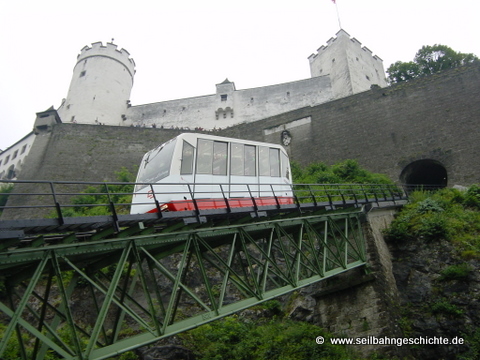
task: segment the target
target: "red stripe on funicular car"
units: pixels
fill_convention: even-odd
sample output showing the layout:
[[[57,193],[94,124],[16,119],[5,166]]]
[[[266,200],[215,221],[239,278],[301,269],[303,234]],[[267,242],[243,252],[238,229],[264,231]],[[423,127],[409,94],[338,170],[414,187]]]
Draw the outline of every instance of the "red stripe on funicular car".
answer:
[[[192,200],[184,200],[180,201],[174,201],[161,205],[161,211],[190,211],[195,210],[195,206]],[[283,205],[294,204],[293,198],[289,197],[277,197],[276,199],[273,197],[263,197],[261,198],[254,198],[256,206],[276,206],[278,200],[278,204]],[[196,201],[197,205],[200,210],[219,209],[227,207],[224,199],[197,199]],[[255,205],[254,204],[251,198],[232,198],[228,200],[228,205],[232,208],[250,207]],[[150,213],[155,213],[159,210],[155,208],[147,212]]]

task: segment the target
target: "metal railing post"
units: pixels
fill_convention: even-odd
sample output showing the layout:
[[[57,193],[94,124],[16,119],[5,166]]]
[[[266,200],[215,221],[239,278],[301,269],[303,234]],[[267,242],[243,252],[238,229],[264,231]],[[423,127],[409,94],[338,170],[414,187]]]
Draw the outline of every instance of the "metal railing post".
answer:
[[[325,190],[325,193],[327,197],[329,204],[330,207],[333,208],[333,202],[328,189],[327,188],[325,184],[323,186]]]
[[[112,214],[113,220],[113,225],[116,232],[120,232],[120,229],[118,216],[116,210],[115,205],[112,200],[110,194],[107,183],[104,183],[109,203]]]
[[[301,208],[300,202],[296,193],[293,188],[293,184],[290,184],[290,185],[292,192],[292,193],[294,197],[297,208],[297,210],[301,213],[302,213]]]
[[[226,196],[225,195],[222,184],[219,184],[220,189],[226,206],[228,214],[229,213],[231,213],[231,210],[230,205]]]
[[[53,182],[49,182],[52,193],[53,198],[57,214],[59,223],[60,225],[64,225],[65,222],[64,221],[63,215],[61,210],[61,206],[57,199],[54,187]]]
[[[308,187],[310,194],[313,200],[314,205],[316,208],[317,204],[317,203],[315,195],[314,195],[310,185],[309,183]]]
[[[277,208],[280,209],[281,207],[280,203],[277,196],[276,195],[272,184],[270,184],[270,187],[273,195],[276,202]]]
[[[200,212],[197,201],[196,200],[194,197],[194,193],[192,192],[190,184],[187,184],[188,189],[195,209],[197,221],[200,223]]]
[[[152,194],[156,207],[159,219],[160,218],[162,218],[162,214],[160,204],[156,197],[155,191],[153,187],[153,184],[150,183],[150,187],[152,192]]]
[[[246,184],[248,192],[252,201],[255,213],[257,217],[259,217],[258,208],[257,204],[253,195],[250,188],[249,184]]]

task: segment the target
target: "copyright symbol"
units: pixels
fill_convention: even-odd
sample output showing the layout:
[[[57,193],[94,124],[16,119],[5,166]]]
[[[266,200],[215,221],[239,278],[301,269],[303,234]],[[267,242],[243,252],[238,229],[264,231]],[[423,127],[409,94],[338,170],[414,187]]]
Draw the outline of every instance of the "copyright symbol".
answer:
[[[318,338],[317,336],[315,340],[316,342],[316,343],[320,345],[324,343],[325,339],[324,341],[324,337],[320,336],[318,336]]]

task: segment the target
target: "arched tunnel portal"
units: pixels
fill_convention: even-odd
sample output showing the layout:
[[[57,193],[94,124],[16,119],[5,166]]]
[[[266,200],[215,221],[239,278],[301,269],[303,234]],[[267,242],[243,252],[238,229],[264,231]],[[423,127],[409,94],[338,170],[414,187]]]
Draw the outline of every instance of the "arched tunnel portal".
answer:
[[[403,184],[407,185],[409,189],[414,188],[437,189],[447,187],[448,179],[447,171],[441,163],[435,160],[429,159],[415,161],[407,165],[403,170],[400,176],[400,180]]]

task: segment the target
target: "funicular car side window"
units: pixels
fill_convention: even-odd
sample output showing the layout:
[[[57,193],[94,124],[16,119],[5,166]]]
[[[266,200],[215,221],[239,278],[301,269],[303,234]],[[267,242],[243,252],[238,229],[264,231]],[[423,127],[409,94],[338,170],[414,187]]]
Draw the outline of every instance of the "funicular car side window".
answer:
[[[213,175],[227,175],[227,159],[228,143],[224,142],[215,141],[213,148]]]
[[[193,174],[194,147],[192,145],[185,141],[183,141],[182,156],[181,165],[181,169],[180,173],[183,175]]]

